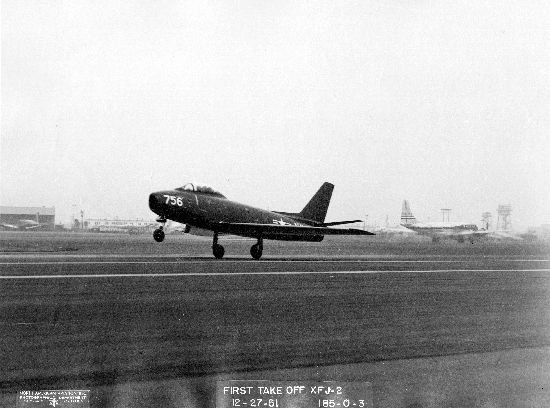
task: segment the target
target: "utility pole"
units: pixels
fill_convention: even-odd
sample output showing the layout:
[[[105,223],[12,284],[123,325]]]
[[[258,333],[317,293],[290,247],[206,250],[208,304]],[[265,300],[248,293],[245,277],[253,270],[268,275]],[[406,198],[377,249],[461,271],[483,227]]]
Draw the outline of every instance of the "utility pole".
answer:
[[[484,228],[487,232],[488,231],[491,225],[491,221],[492,215],[490,212],[483,212],[482,215],[482,220],[483,230]]]
[[[77,214],[76,213],[77,209],[77,205],[76,204],[72,204],[71,209],[71,215],[70,226],[71,230],[74,230],[75,228],[75,222]]]

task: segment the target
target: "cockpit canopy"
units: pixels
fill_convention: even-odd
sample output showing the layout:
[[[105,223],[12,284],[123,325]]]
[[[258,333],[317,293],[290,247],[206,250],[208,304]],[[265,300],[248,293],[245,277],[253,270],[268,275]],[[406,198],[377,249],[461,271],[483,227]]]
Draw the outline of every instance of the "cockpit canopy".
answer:
[[[200,184],[194,183],[188,183],[184,185],[184,186],[176,188],[175,190],[180,191],[187,191],[207,194],[223,198],[227,198],[219,192],[208,186]]]

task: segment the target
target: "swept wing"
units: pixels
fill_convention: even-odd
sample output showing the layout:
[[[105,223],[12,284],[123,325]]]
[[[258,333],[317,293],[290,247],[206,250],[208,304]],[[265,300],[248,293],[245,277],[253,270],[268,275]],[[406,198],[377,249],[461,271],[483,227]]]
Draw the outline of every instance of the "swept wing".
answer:
[[[357,229],[340,229],[324,227],[286,225],[247,223],[230,223],[222,222],[217,224],[219,232],[225,232],[240,235],[260,235],[265,234],[288,235],[294,236],[297,235],[310,236],[333,235],[375,235],[374,233]]]

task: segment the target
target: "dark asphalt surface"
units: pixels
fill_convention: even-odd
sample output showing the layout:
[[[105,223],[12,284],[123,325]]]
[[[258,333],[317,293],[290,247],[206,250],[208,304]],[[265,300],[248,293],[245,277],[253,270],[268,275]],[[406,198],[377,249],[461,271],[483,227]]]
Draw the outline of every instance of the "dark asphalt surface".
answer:
[[[303,261],[269,262],[192,260],[153,260],[142,263],[127,263],[128,258],[115,262],[62,260],[15,264],[3,257],[1,267],[3,300],[0,308],[4,362],[0,368],[3,387],[29,380],[64,378],[76,375],[89,381],[109,381],[116,377],[206,373],[264,368],[379,360],[550,345],[550,262],[516,261],[494,261],[484,269],[480,261],[422,263]],[[405,269],[423,272],[400,272]]]
[[[164,381],[184,377],[208,376],[217,373],[248,373],[260,370],[277,370],[295,367],[327,366],[536,348],[550,346],[550,257],[543,254],[484,255],[470,254],[449,256],[427,254],[395,256],[365,255],[285,255],[267,256],[260,262],[237,257],[216,261],[207,253],[192,256],[159,254],[131,255],[13,253],[0,255],[0,391],[10,393],[25,389],[72,389],[98,387],[134,381]]]

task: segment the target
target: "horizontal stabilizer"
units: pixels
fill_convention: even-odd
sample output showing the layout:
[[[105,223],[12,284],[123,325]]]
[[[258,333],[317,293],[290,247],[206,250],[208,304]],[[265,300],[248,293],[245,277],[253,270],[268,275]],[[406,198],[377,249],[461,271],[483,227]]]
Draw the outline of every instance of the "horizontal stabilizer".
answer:
[[[361,220],[351,220],[347,221],[341,221],[325,223],[320,224],[320,226],[326,227],[331,226],[341,225],[354,223],[361,222],[363,221]]]

